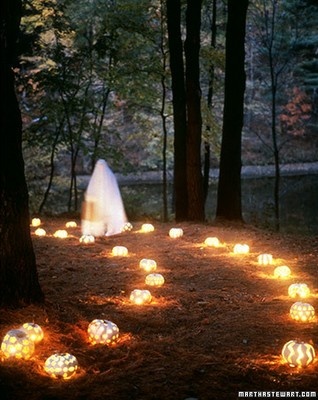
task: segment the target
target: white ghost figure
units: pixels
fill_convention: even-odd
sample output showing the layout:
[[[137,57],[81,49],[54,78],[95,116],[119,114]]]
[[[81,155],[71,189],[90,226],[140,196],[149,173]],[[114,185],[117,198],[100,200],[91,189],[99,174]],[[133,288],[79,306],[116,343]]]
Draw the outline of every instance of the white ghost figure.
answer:
[[[129,225],[117,181],[115,176],[107,164],[105,160],[98,160],[96,164],[88,185],[87,189],[84,195],[84,199],[82,213],[81,229],[83,235],[92,235],[96,237],[105,235],[109,236],[121,233]]]

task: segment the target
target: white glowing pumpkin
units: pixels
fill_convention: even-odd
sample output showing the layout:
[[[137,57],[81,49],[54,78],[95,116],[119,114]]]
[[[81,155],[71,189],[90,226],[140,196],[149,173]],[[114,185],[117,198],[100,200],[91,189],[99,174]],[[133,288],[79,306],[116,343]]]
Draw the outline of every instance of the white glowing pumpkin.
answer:
[[[157,287],[161,287],[164,283],[165,282],[164,278],[161,274],[157,273],[150,273],[152,274],[148,274],[145,279],[145,284],[151,286]]]
[[[60,378],[66,380],[71,379],[75,375],[78,368],[78,362],[75,356],[71,354],[67,353],[56,353],[47,358],[45,362],[44,367],[45,372],[51,377],[56,379]]]
[[[37,343],[43,340],[44,334],[42,329],[38,324],[34,323],[26,322],[28,323],[24,323],[19,329],[20,329],[25,332],[34,343]]]
[[[309,322],[310,321],[314,318],[315,314],[315,310],[313,306],[311,304],[307,303],[299,302],[295,302],[290,308],[290,314],[291,318],[297,321],[305,322]]]
[[[52,235],[57,238],[63,239],[68,237],[68,234],[66,230],[58,230]]]
[[[149,304],[152,300],[152,296],[149,290],[146,290],[136,289],[132,291],[130,295],[130,301],[135,304],[138,305]]]
[[[154,227],[153,225],[149,223],[144,223],[146,224],[142,224],[141,228],[141,232],[146,233],[152,232],[154,231]]]
[[[109,345],[114,344],[117,340],[119,336],[119,330],[118,326],[114,323],[108,320],[99,319],[95,319],[89,324],[88,329],[88,333],[89,339],[92,344],[105,344]]]
[[[248,254],[249,252],[249,246],[246,244],[242,244],[239,243],[235,244],[235,245],[233,249],[234,254],[240,254],[240,255],[244,254]]]
[[[148,259],[144,258],[145,259],[140,260],[139,265],[144,271],[148,272],[155,271],[157,267],[157,265],[156,261],[152,259]]]
[[[182,228],[172,228],[169,230],[169,234],[170,238],[179,238],[183,236],[183,232]]]
[[[41,219],[39,218],[32,218],[31,224],[33,227],[37,227],[41,225]]]
[[[74,221],[68,221],[68,223],[67,221],[65,225],[66,227],[67,228],[75,228],[77,227],[77,223]]]
[[[272,254],[264,253],[265,254],[261,254],[257,257],[258,261],[258,264],[263,266],[270,265],[273,263],[273,259]]]
[[[279,266],[275,268],[274,273],[274,277],[279,278],[286,278],[290,277],[291,273],[291,271],[289,267],[287,266]]]
[[[128,255],[128,249],[124,246],[114,246],[112,250],[112,255],[115,256],[122,256],[124,257]]]
[[[311,344],[296,340],[291,340],[285,344],[282,350],[282,354],[283,360],[287,363],[292,367],[305,367],[312,363],[315,357],[315,350]]]
[[[1,349],[5,357],[8,358],[12,357],[22,359],[29,359],[32,355],[35,348],[34,343],[24,330],[18,329],[14,329],[8,331],[4,337],[1,345]]]
[[[310,290],[306,283],[295,283],[293,284],[291,284],[288,289],[288,294],[291,298],[295,298],[297,297],[301,298],[305,298],[309,296],[310,294]]]
[[[91,244],[95,242],[95,237],[92,235],[82,235],[79,240],[81,244],[82,243],[87,244]]]
[[[216,237],[207,237],[204,242],[207,246],[212,247],[218,247],[220,246],[220,242],[218,238]]]
[[[34,233],[35,233],[36,236],[44,236],[46,235],[46,231],[42,228],[37,228]]]

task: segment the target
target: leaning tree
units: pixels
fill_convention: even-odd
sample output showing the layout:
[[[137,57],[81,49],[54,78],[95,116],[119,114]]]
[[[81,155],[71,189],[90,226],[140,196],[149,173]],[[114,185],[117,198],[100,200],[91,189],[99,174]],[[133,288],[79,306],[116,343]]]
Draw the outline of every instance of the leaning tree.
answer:
[[[15,307],[43,301],[44,297],[38,281],[35,256],[31,239],[28,202],[28,192],[24,172],[24,164],[22,152],[22,126],[21,115],[15,92],[14,75],[13,69],[16,61],[16,52],[21,12],[21,0],[2,0],[0,4],[0,91],[1,99],[0,111],[0,216],[0,306]]]

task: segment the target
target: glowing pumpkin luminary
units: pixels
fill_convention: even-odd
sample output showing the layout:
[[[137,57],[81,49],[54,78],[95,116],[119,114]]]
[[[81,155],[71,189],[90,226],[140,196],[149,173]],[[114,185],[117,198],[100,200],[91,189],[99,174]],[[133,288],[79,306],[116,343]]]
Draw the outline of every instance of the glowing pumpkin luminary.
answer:
[[[154,227],[152,224],[148,223],[144,224],[141,227],[141,232],[146,233],[153,232],[155,228]]]
[[[220,242],[218,238],[216,237],[207,237],[204,242],[207,246],[212,247],[218,247],[220,246]]]
[[[295,283],[293,284],[291,284],[288,289],[288,293],[289,297],[294,298],[298,297],[301,298],[305,298],[309,296],[310,294],[310,290],[306,283]]]
[[[291,340],[285,344],[282,350],[282,354],[283,360],[287,363],[292,367],[305,367],[312,363],[315,357],[315,351],[312,345],[308,343],[303,342],[296,340]]]
[[[3,340],[1,345],[1,349],[4,354],[6,358],[13,357],[23,359],[29,359],[32,355],[35,348],[34,343],[24,330],[18,329],[14,329],[7,332]]]
[[[151,302],[152,298],[150,291],[148,290],[142,289],[144,290],[138,289],[136,289],[132,291],[130,295],[130,301],[135,304],[138,305],[148,304]]]
[[[163,276],[161,274],[155,273],[150,273],[152,274],[148,274],[145,279],[145,284],[150,285],[148,286],[161,287],[164,283],[165,281]]]
[[[68,234],[66,230],[58,230],[52,235],[57,238],[63,239],[68,237]]]
[[[265,254],[260,254],[257,258],[259,266],[260,265],[264,265],[262,266],[268,265],[272,265],[273,261],[273,258],[271,254],[263,253]]]
[[[44,334],[42,329],[38,324],[27,322],[28,323],[24,323],[19,329],[25,332],[31,340],[35,343],[42,341]]]
[[[41,219],[39,218],[33,218],[31,222],[32,227],[37,227],[41,225]]]
[[[291,275],[291,271],[289,267],[287,266],[279,266],[275,268],[274,273],[274,277],[279,278],[287,278]]]
[[[295,302],[290,308],[290,315],[294,320],[304,322],[308,322],[312,320],[314,318],[315,314],[315,310],[313,306],[311,304],[307,303],[299,302]]]
[[[126,222],[121,229],[121,232],[128,232],[132,230],[133,229],[133,225],[129,222]]]
[[[182,228],[172,228],[169,230],[169,234],[170,238],[179,238],[183,236],[183,232]]]
[[[238,244],[240,243],[236,244],[235,245],[233,249],[233,252],[236,254],[248,254],[249,252],[249,246],[246,244]]]
[[[144,271],[149,272],[155,271],[157,267],[157,264],[155,260],[149,259],[143,258],[145,259],[140,260],[139,265]]]
[[[117,340],[119,336],[119,330],[118,326],[114,323],[108,320],[99,319],[95,319],[89,324],[88,329],[88,334],[90,342],[94,345],[97,344],[104,344],[109,345],[114,344]]]
[[[68,221],[68,223],[67,221],[65,225],[66,227],[67,228],[75,228],[77,227],[77,223],[74,221]]]
[[[79,240],[81,244],[82,243],[87,244],[91,244],[95,242],[95,237],[92,235],[82,235]]]
[[[37,228],[34,233],[35,233],[36,236],[44,236],[46,235],[46,231],[42,228]]]
[[[56,379],[60,378],[66,380],[71,379],[75,375],[78,368],[78,362],[75,356],[71,354],[67,353],[56,353],[47,358],[45,362],[44,367],[45,372],[51,377]]]
[[[127,256],[128,254],[128,249],[124,246],[114,246],[112,250],[112,255],[115,256]]]

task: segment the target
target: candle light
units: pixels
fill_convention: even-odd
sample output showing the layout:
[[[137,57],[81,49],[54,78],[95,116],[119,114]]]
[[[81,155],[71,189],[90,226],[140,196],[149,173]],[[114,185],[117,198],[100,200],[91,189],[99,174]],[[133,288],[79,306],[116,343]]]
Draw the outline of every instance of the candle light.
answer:
[[[293,319],[297,321],[306,322],[310,321],[314,318],[315,314],[315,310],[314,308],[311,304],[307,303],[300,302],[296,302],[291,306],[290,311],[290,315]]]
[[[75,374],[78,368],[78,362],[75,356],[71,354],[67,353],[56,353],[47,358],[45,362],[44,367],[45,372],[49,374],[51,377],[56,379],[61,378],[65,380],[72,378]]]
[[[12,329],[6,333],[3,340],[1,345],[1,349],[5,357],[9,358],[10,357],[26,359],[29,359],[32,355],[34,351],[34,343],[24,330],[18,329]]]
[[[53,235],[54,237],[63,239],[68,237],[68,234],[66,230],[57,230]]]
[[[155,273],[151,273],[153,274],[148,274],[145,279],[145,284],[152,286],[161,287],[164,283],[165,282],[164,278],[161,274]]]
[[[33,227],[37,227],[41,225],[41,219],[39,218],[33,218],[31,222],[31,224]]]
[[[124,246],[114,246],[112,250],[113,257],[114,256],[127,256],[128,254],[128,249]]]
[[[279,266],[275,268],[274,272],[274,276],[277,278],[287,278],[291,275],[291,271],[289,267],[287,266]]]
[[[26,333],[31,340],[35,343],[42,341],[44,334],[42,329],[38,324],[34,323],[26,322],[28,323],[24,323],[19,329],[20,329]]]
[[[105,344],[109,345],[114,344],[117,340],[119,336],[119,329],[117,325],[111,321],[102,319],[95,319],[88,325],[88,333],[89,339],[92,344]]]
[[[183,236],[183,232],[182,228],[172,228],[169,230],[169,234],[170,238],[179,238]]]
[[[292,367],[305,367],[312,363],[315,357],[315,351],[312,345],[298,340],[291,340],[284,344],[282,351],[282,356],[284,361],[288,363]]]
[[[95,237],[92,235],[82,235],[79,240],[81,242],[79,243],[90,244],[95,242]]]
[[[157,267],[157,264],[155,260],[149,259],[143,258],[145,259],[140,260],[139,266],[144,270],[147,272],[155,271]]]
[[[68,221],[68,223],[67,221],[65,225],[66,227],[67,228],[73,228],[77,227],[77,223],[74,221]]]
[[[271,254],[263,253],[265,254],[260,254],[257,259],[258,260],[258,264],[261,265],[265,266],[266,265],[271,265],[273,262],[273,258]]]
[[[34,235],[40,236],[44,236],[46,235],[46,231],[42,228],[37,228],[34,233],[36,234]]]
[[[142,232],[145,233],[153,232],[154,230],[154,226],[152,224],[148,223],[144,224],[142,224],[141,229]]]
[[[216,237],[208,237],[206,238],[204,243],[208,246],[213,247],[218,247],[220,246],[220,242],[218,238]]]
[[[246,244],[242,244],[238,243],[237,245],[236,243],[233,249],[233,252],[236,254],[245,254],[249,253],[249,246]]]
[[[149,290],[144,290],[136,289],[131,292],[130,297],[131,302],[132,302],[137,305],[141,305],[146,304],[151,302],[152,298],[151,294]]]
[[[288,289],[288,294],[291,298],[295,298],[297,297],[301,298],[305,298],[309,296],[310,294],[310,290],[306,283],[294,283],[290,285]]]

